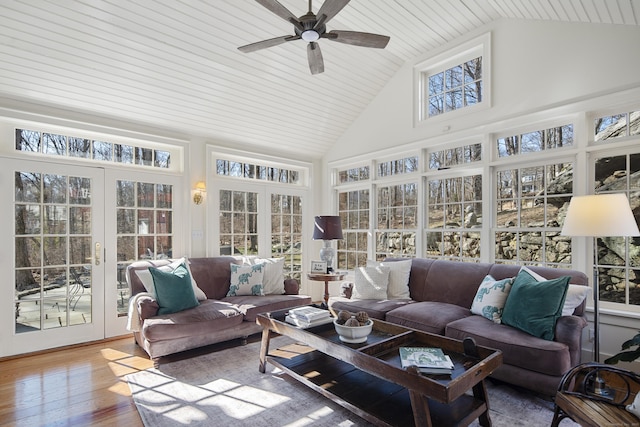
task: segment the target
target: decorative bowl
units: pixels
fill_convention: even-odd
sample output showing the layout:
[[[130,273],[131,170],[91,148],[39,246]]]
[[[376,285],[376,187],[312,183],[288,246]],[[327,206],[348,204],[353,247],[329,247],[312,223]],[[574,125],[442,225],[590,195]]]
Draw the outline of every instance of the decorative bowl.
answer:
[[[334,323],[335,329],[338,334],[341,341],[348,343],[361,343],[366,341],[369,334],[372,332],[373,322],[370,318],[364,326],[347,326],[337,323],[337,319],[334,319]]]

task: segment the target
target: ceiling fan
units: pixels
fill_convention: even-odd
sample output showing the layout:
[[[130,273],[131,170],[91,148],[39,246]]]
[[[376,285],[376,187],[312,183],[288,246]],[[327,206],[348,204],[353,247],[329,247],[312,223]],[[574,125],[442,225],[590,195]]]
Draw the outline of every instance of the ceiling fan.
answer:
[[[322,38],[342,43],[364,47],[385,48],[391,37],[381,35],[361,32],[338,30],[326,31],[326,24],[348,4],[350,0],[325,0],[316,15],[312,11],[312,0],[309,0],[309,11],[304,15],[298,18],[276,0],[255,0],[260,4],[275,14],[293,25],[295,35],[282,36],[253,43],[237,48],[242,52],[247,53],[279,45],[283,43],[301,39],[308,42],[307,53],[311,74],[318,74],[324,72],[324,63],[318,40]]]

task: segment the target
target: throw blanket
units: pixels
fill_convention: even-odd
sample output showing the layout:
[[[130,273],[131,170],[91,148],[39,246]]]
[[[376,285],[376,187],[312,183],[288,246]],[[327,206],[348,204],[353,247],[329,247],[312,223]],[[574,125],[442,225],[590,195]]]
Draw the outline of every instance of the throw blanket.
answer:
[[[153,294],[146,292],[141,292],[136,294],[130,298],[129,305],[128,313],[127,330],[134,332],[140,332],[142,325],[138,305],[138,300],[142,297],[147,297],[154,298]]]

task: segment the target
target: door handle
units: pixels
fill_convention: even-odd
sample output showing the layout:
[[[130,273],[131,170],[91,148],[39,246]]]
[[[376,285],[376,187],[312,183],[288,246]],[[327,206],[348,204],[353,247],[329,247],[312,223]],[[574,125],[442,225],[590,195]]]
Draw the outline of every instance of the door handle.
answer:
[[[95,242],[95,265],[100,265],[101,255],[101,245],[98,241],[96,244]]]

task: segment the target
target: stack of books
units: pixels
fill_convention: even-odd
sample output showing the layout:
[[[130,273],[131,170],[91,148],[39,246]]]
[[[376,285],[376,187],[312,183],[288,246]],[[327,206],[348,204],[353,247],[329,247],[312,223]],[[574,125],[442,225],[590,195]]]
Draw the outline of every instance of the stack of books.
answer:
[[[307,328],[333,322],[330,311],[314,307],[306,306],[308,307],[302,307],[290,309],[285,319],[286,322],[302,328]]]
[[[416,366],[421,373],[436,374],[451,374],[454,368],[454,365],[449,356],[445,354],[440,348],[426,347],[399,347],[401,365],[404,369],[410,366]]]

